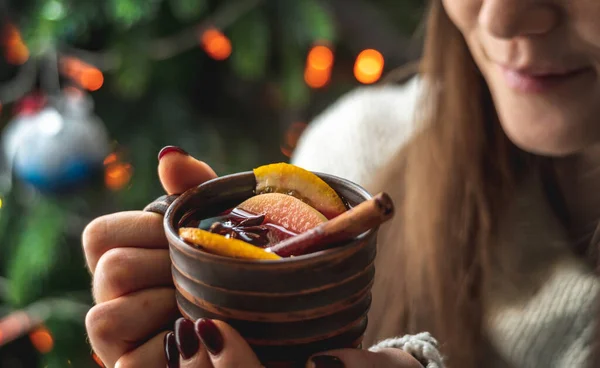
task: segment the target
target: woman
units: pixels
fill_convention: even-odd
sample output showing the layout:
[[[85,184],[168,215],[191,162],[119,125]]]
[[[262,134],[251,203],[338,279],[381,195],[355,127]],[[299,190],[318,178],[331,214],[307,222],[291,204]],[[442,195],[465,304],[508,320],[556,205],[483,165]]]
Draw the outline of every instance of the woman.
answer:
[[[416,111],[417,130],[400,123],[403,134],[395,136],[401,146],[382,171],[378,161],[368,169],[380,172],[377,176],[359,168],[346,176],[370,181],[370,189],[390,191],[400,209],[392,222],[381,233],[373,303],[365,345],[407,333],[430,331],[439,341],[447,367],[596,367],[600,364],[595,355],[598,321],[597,301],[600,285],[596,272],[600,207],[596,188],[600,177],[600,26],[600,3],[596,0],[431,0],[424,56],[420,73],[422,100]],[[87,258],[94,277],[94,291],[98,304],[86,318],[90,339],[97,353],[111,366],[118,361],[121,367],[158,366],[164,333],[156,334],[176,315],[168,268],[169,264],[159,218],[153,214],[135,212],[110,215],[92,223],[83,235]],[[186,358],[194,351],[194,361],[182,358],[182,364],[195,367],[215,366],[259,367],[248,348],[227,325],[203,321],[195,325],[207,349],[180,346]],[[417,361],[397,348],[372,351],[346,350],[327,353],[330,358],[317,358],[315,367],[413,367]],[[167,192],[180,192],[216,174],[204,164],[168,149],[159,162],[159,174]],[[343,149],[329,146],[331,163],[347,162],[354,167],[372,162],[370,157],[361,157],[354,166],[349,156],[368,133],[383,137],[378,121],[368,121],[369,126]],[[321,134],[331,137],[327,121],[307,132],[294,162],[308,168],[335,171],[311,160],[308,153]],[[191,323],[178,321],[177,333],[193,336]],[[392,339],[379,346],[399,346]],[[215,355],[215,345],[223,350]]]

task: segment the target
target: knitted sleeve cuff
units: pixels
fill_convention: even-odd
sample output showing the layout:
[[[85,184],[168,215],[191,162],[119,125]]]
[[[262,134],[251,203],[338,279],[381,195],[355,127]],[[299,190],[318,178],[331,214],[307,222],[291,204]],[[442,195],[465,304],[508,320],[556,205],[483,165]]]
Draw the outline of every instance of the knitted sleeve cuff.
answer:
[[[438,343],[429,333],[424,332],[416,335],[408,335],[401,337],[390,338],[382,341],[371,347],[369,350],[375,352],[387,348],[398,348],[410,354],[418,360],[426,368],[444,368],[444,365],[442,357],[438,349]]]

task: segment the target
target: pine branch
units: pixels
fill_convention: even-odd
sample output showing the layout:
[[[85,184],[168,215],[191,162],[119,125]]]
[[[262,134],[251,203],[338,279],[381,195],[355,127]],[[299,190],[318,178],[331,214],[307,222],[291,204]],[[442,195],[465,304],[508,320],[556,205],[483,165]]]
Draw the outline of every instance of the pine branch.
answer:
[[[204,30],[213,27],[223,29],[230,26],[252,9],[262,4],[266,0],[240,0],[222,6],[215,14],[198,25],[193,26],[173,35],[151,41],[147,48],[148,56],[156,61],[171,58],[197,46],[199,34]],[[29,92],[34,87],[37,75],[37,63],[35,57],[31,57],[21,68],[19,74],[12,81],[0,86],[0,101],[5,104],[16,101]],[[67,45],[62,45],[58,51],[61,56],[73,56],[104,71],[114,70],[120,67],[122,63],[121,57],[113,51],[95,52],[74,48]]]
[[[226,4],[216,11],[215,14],[199,24],[193,26],[183,30],[176,34],[153,40],[148,44],[147,51],[149,57],[155,60],[165,60],[176,56],[188,50],[198,46],[198,38],[202,31],[212,27],[224,29],[229,27],[248,12],[265,2],[265,0],[239,0],[239,1]],[[61,53],[66,56],[73,56],[104,71],[108,71],[116,69],[120,67],[122,61],[119,55],[112,51],[100,52],[94,52],[73,48],[65,45],[61,47]]]
[[[224,29],[230,26],[247,13],[261,4],[266,0],[240,0],[223,6],[214,15],[199,25],[187,29],[178,34],[153,41],[150,46],[149,52],[152,58],[159,60],[167,59],[179,54],[198,45],[198,36],[202,31],[211,27],[216,27],[220,29]]]

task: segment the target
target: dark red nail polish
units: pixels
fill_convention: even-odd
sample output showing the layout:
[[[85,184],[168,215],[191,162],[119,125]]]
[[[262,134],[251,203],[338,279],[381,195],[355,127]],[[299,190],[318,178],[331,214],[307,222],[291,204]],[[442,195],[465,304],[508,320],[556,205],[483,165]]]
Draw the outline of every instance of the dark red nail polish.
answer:
[[[185,155],[189,155],[187,152],[180,148],[176,146],[167,146],[163,148],[162,148],[158,155],[158,159],[159,161],[165,156],[170,153],[174,153],[174,152]]]
[[[315,356],[310,359],[310,361],[313,365],[314,368],[344,368],[345,366],[343,362],[338,358],[334,356],[324,355],[318,355],[320,356]]]
[[[164,342],[164,346],[165,354],[167,362],[167,368],[179,368],[179,352],[177,348],[176,338],[173,332],[169,332],[169,333],[165,335]]]
[[[223,349],[224,343],[223,338],[217,326],[212,320],[208,319],[199,319],[195,325],[195,329],[197,334],[202,342],[209,352],[213,355],[218,355]]]
[[[177,345],[179,352],[184,359],[190,359],[198,351],[199,345],[199,341],[197,336],[194,330],[194,323],[187,319],[183,318],[179,318],[175,324],[175,336]]]

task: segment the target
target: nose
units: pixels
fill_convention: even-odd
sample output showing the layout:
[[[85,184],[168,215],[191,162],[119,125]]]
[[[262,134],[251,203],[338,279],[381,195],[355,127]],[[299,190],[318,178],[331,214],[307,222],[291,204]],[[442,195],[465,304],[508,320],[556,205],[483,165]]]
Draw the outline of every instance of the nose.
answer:
[[[479,15],[479,23],[492,35],[499,38],[514,38],[518,37],[542,35],[550,32],[560,24],[561,18],[561,10],[555,5],[546,0],[482,0],[482,5]]]

